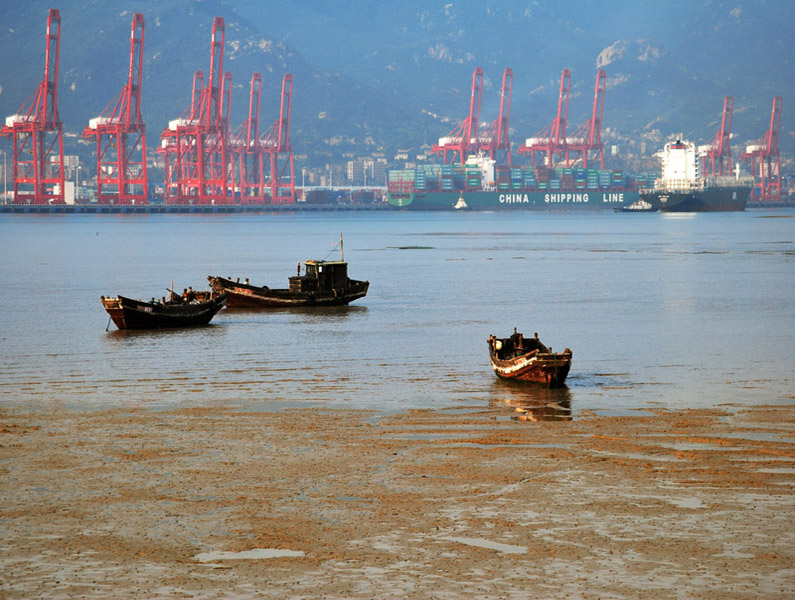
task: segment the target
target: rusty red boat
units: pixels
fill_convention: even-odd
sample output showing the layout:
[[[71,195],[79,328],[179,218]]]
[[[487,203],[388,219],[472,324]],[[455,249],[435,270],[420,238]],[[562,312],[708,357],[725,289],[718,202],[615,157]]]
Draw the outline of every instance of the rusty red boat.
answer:
[[[551,387],[559,387],[564,385],[571,366],[572,352],[568,347],[558,354],[554,352],[540,341],[536,332],[534,338],[525,338],[522,333],[517,332],[515,327],[513,335],[506,338],[498,338],[491,334],[487,341],[489,346],[490,360],[496,375],[501,378],[506,379],[538,383]]]

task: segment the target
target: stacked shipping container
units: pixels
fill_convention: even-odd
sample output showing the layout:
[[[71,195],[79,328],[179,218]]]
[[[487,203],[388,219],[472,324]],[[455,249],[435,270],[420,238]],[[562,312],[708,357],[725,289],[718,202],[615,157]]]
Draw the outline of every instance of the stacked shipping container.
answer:
[[[635,190],[639,187],[652,187],[656,175],[646,174],[630,177],[623,173],[606,170],[571,168],[553,169],[543,166],[528,166],[516,167],[501,166],[496,168],[493,187],[484,182],[482,173],[478,167],[473,165],[449,165],[429,164],[410,169],[390,170],[388,177],[388,192],[394,195],[410,194],[416,192],[490,191],[507,192],[546,191],[622,191]]]

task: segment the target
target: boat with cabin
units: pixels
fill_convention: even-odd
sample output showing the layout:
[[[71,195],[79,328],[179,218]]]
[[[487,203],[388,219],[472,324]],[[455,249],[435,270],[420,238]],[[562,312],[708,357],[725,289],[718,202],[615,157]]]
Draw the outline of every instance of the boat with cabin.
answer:
[[[219,293],[226,293],[228,307],[266,308],[346,305],[365,296],[369,288],[369,281],[357,280],[348,278],[348,264],[344,259],[343,240],[340,236],[340,260],[307,260],[304,264],[304,275],[301,274],[301,265],[299,261],[296,275],[289,277],[289,288],[271,288],[250,283],[248,277],[243,281],[217,276],[208,276],[211,287]]]

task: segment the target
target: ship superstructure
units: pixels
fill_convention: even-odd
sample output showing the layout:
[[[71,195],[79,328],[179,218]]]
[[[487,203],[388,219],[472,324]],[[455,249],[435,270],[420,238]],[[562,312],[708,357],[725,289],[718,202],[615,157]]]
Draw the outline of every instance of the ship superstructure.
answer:
[[[752,179],[737,176],[715,175],[703,176],[701,172],[701,158],[695,144],[689,141],[679,138],[674,141],[668,142],[658,154],[661,160],[661,176],[655,181],[653,186],[640,190],[642,199],[663,212],[699,212],[744,210],[751,190]]]

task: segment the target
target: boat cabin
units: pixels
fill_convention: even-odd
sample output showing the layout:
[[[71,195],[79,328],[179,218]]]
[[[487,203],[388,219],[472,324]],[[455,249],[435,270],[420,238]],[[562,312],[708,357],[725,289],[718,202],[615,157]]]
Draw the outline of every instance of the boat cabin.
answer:
[[[508,338],[494,339],[492,341],[495,353],[498,359],[502,360],[506,360],[523,355],[535,350],[541,353],[547,353],[551,351],[539,340],[537,332],[533,338],[526,338],[515,330],[513,334]]]
[[[342,261],[306,260],[305,265],[305,274],[289,277],[289,288],[291,292],[315,292],[346,288],[348,284],[347,267],[349,263]]]

